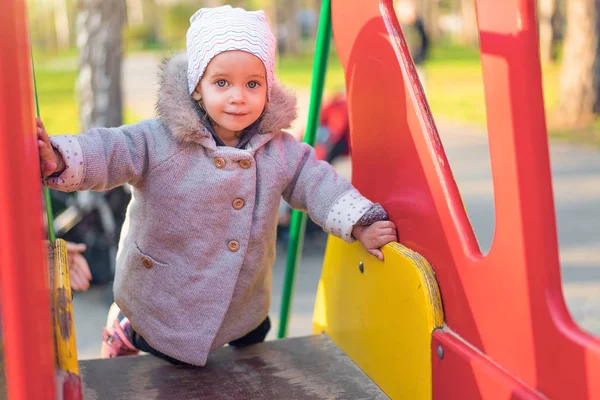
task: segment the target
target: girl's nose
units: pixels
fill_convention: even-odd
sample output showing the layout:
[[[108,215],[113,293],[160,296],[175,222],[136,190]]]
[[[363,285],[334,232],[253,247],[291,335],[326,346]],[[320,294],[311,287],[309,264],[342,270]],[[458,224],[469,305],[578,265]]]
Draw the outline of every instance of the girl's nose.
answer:
[[[244,101],[243,90],[238,88],[233,88],[231,91],[230,96],[230,100],[229,98],[230,103],[243,103]]]

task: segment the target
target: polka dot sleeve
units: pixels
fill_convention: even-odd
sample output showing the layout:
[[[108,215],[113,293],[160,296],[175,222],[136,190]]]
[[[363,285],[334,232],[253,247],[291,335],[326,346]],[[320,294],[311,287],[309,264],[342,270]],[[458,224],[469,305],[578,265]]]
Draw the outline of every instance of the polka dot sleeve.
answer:
[[[73,135],[62,135],[58,136],[54,136],[50,138],[52,146],[59,151],[62,156],[66,167],[64,171],[60,174],[54,174],[44,179],[44,184],[50,188],[65,191],[76,191],[82,180],[84,171],[82,149],[78,140]]]
[[[327,216],[323,229],[327,232],[341,238],[346,242],[351,243],[355,241],[351,234],[354,226],[368,210],[372,209],[373,203],[364,197],[356,190],[352,190],[347,192],[338,199],[331,208]]]

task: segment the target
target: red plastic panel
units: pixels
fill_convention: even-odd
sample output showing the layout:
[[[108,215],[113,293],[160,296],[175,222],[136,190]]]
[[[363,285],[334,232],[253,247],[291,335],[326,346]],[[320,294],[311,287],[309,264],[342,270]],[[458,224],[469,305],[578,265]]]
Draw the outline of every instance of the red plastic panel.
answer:
[[[401,242],[422,254],[435,267],[441,288],[448,327],[513,375],[552,398],[600,398],[600,370],[600,341],[579,329],[573,322],[565,307],[562,295],[538,51],[534,0],[477,1],[491,159],[495,193],[496,227],[494,242],[488,255],[482,256],[467,217],[432,118],[394,15],[391,1],[363,0],[334,0],[332,4],[333,26],[336,47],[345,70],[352,136],[354,184],[367,196],[383,204],[398,227]]]
[[[433,386],[432,391],[433,399],[450,399],[473,400],[477,399],[496,400],[503,400],[507,399],[520,400],[546,399],[547,397],[532,389],[504,370],[449,331],[435,331],[432,340],[432,372]]]
[[[4,0],[2,13],[0,13],[0,70],[0,273],[3,337],[7,386],[10,399],[54,399],[54,360],[52,342],[49,283],[43,230],[40,173],[34,125],[30,54],[24,0]]]

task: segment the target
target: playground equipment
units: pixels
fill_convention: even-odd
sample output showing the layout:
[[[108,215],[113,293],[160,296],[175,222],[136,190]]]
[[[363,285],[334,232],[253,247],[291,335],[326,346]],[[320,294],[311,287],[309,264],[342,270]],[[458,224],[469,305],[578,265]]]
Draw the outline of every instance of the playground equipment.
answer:
[[[403,245],[391,244],[384,248],[385,262],[376,261],[358,246],[329,239],[314,317],[315,336],[269,342],[241,350],[222,348],[213,353],[206,368],[181,368],[149,356],[79,362],[84,395],[95,398],[246,398],[543,399],[600,399],[600,340],[578,329],[565,308],[561,287],[536,30],[535,0],[476,0],[496,209],[496,232],[490,252],[484,256],[480,252],[447,161],[430,112],[389,0],[332,0],[331,18],[336,48],[345,71],[352,137],[354,184],[369,197],[383,204],[396,224]],[[33,123],[31,72],[24,5],[19,0],[7,0],[0,22],[0,149],[0,250],[6,384],[10,399],[82,398],[75,386],[56,387],[46,259],[41,243],[41,195]],[[328,20],[329,1],[323,0],[322,21]]]

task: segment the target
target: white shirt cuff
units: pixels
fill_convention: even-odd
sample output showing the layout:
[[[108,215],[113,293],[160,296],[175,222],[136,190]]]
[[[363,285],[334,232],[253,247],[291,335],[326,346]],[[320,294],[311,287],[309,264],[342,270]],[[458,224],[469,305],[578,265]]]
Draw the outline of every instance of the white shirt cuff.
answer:
[[[50,140],[53,147],[59,151],[65,164],[65,169],[60,175],[47,177],[43,183],[50,188],[65,191],[75,191],[79,186],[83,177],[83,158],[81,145],[77,139],[71,135],[52,136]]]
[[[373,203],[360,194],[357,190],[352,190],[347,192],[339,198],[331,208],[327,216],[323,229],[327,232],[341,238],[349,243],[356,241],[352,236],[352,231],[355,224],[373,205]]]

